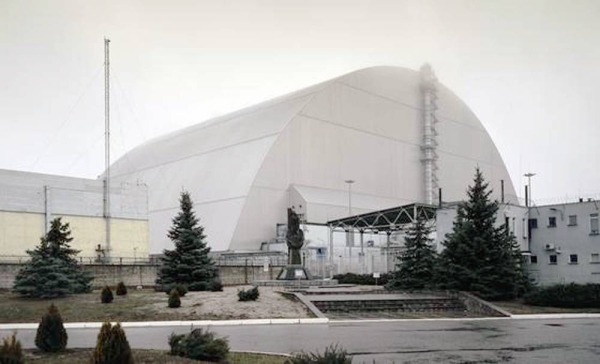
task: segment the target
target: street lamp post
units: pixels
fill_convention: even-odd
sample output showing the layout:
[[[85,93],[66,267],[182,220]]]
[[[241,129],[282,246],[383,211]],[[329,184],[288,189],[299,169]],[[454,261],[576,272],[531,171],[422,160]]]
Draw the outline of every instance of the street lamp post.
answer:
[[[352,247],[354,240],[354,231],[352,230],[348,230],[346,240],[347,238],[347,243],[349,250],[348,249],[349,257],[348,256],[349,260],[351,263],[352,255]],[[346,179],[348,180],[343,181],[348,184],[349,202],[348,208],[349,208],[348,212],[348,216],[352,216],[351,187],[352,185],[355,181],[351,179]]]
[[[531,202],[532,198],[531,199],[532,194],[531,185],[531,177],[535,176],[537,174],[533,173],[527,173],[523,175],[528,178],[528,201],[525,202],[527,202],[526,205],[531,206]]]
[[[352,216],[352,211],[351,194],[351,187],[352,185],[355,181],[351,179],[347,179],[349,180],[345,180],[345,184],[346,182],[348,184],[349,200],[349,216]]]

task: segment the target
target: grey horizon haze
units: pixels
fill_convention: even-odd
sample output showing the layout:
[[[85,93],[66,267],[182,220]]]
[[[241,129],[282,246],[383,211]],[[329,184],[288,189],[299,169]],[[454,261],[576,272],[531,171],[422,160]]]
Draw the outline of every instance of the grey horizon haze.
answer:
[[[92,178],[96,178],[104,170],[103,37],[111,38],[111,85],[112,161],[149,139],[366,67],[387,65],[418,69],[425,61],[432,65],[440,81],[456,93],[481,120],[501,153],[519,196],[523,196],[524,174],[532,171],[533,199],[538,204],[578,197],[600,197],[600,172],[596,160],[600,153],[600,105],[596,89],[600,79],[600,2],[596,1],[298,1],[32,1],[0,0],[0,168]],[[360,190],[360,180],[352,187]]]

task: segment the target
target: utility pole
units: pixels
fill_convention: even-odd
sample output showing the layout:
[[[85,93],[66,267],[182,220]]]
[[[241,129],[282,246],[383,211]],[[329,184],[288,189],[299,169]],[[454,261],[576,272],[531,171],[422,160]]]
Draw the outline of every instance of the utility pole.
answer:
[[[105,246],[106,256],[109,257],[111,246],[110,198],[110,87],[109,78],[110,74],[109,47],[110,39],[104,37],[104,43],[105,61],[104,65],[105,77],[105,167],[104,190],[104,216],[106,224],[106,242]]]

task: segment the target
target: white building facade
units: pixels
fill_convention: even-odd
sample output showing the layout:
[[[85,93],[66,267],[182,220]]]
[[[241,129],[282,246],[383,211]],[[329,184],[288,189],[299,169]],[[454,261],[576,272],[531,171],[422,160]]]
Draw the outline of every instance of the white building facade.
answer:
[[[580,202],[534,207],[529,208],[529,227],[531,239],[531,254],[528,259],[529,267],[532,277],[541,284],[562,283],[600,283],[600,233],[599,226],[600,202],[593,200]]]
[[[540,285],[546,285],[560,283],[600,283],[600,236],[599,225],[600,203],[594,200],[584,201],[580,202],[530,207],[508,204],[501,204],[498,212],[496,221],[497,225],[508,224],[509,230],[515,237],[523,254],[523,260],[526,265],[532,281]],[[440,252],[443,248],[442,243],[445,239],[445,235],[452,231],[455,217],[457,204],[451,204],[437,211],[436,217],[437,245]]]

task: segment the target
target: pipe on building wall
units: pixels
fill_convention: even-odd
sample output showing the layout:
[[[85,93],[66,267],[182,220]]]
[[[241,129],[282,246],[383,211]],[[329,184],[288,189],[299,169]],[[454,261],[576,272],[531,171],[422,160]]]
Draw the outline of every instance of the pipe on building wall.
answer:
[[[44,204],[45,226],[45,233],[48,233],[50,229],[52,212],[51,211],[51,195],[50,186],[46,185],[44,187]]]

